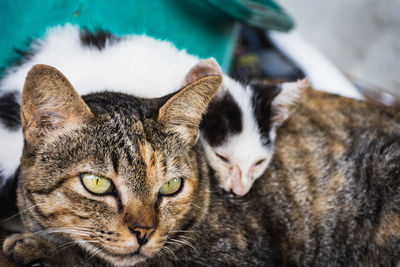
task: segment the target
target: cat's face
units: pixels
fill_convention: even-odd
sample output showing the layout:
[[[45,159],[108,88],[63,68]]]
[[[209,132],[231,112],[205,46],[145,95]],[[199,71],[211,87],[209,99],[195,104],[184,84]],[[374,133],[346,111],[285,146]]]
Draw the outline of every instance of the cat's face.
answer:
[[[254,83],[246,87],[234,81],[224,78],[224,85],[229,87],[223,95],[219,94],[211,103],[201,125],[202,133],[202,141],[209,163],[215,171],[220,185],[223,189],[237,196],[242,196],[248,193],[256,179],[262,175],[268,166],[274,153],[274,142],[277,129],[288,116],[290,106],[299,95],[301,90],[308,86],[308,82],[304,81],[292,83],[272,84]]]
[[[208,102],[214,94],[221,80],[219,76],[211,76],[194,83],[176,94],[158,109],[161,105],[156,102],[142,101],[127,95],[107,93],[86,96],[85,104],[62,75],[54,69],[46,66],[34,67],[28,76],[22,99],[22,117],[26,144],[21,167],[21,186],[18,199],[20,209],[30,209],[22,217],[29,230],[63,235],[92,254],[116,265],[130,265],[156,255],[168,252],[168,243],[171,238],[183,238],[186,228],[204,215],[205,210],[192,207],[203,206],[207,201],[207,182],[199,178],[198,163],[193,147],[197,140],[199,122]],[[197,103],[194,108],[192,101]]]

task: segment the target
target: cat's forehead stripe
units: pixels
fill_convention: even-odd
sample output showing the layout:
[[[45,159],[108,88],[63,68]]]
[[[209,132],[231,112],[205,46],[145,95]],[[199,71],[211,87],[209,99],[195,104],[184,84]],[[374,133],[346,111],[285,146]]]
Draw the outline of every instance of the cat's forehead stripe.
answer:
[[[155,150],[148,142],[142,142],[140,143],[139,144],[139,150],[146,169],[146,176],[153,182],[157,182],[161,177],[165,177],[166,175],[166,163],[165,159],[160,151]]]
[[[143,142],[139,143],[139,145],[140,151],[143,161],[148,164],[145,165],[153,166],[155,165],[151,163],[155,161],[154,157],[155,157],[154,153],[155,153],[151,147],[147,142]]]

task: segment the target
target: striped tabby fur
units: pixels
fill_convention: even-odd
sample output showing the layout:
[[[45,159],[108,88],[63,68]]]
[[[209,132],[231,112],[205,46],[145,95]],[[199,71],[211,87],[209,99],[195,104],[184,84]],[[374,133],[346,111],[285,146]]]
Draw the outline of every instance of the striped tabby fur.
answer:
[[[62,74],[48,66],[37,66],[29,73],[22,99],[22,120],[26,142],[23,155],[18,190],[18,205],[28,232],[8,237],[3,248],[10,259],[21,264],[44,263],[63,266],[108,265],[126,266],[134,264],[171,266],[395,266],[400,260],[400,199],[399,195],[400,185],[400,113],[392,109],[307,89],[289,118],[278,131],[274,157],[269,168],[255,183],[252,190],[242,198],[230,198],[215,186],[216,180],[206,162],[201,146],[196,143],[200,118],[220,82],[219,76],[210,76],[197,81],[171,97],[149,100],[116,93],[100,93],[79,97]],[[90,171],[111,178],[116,189],[105,196],[92,195],[85,190],[79,180],[79,174]],[[184,178],[183,186],[178,193],[169,197],[157,194],[162,183],[177,176]],[[129,227],[139,223],[149,226],[144,230],[151,231],[147,244],[139,245]]]

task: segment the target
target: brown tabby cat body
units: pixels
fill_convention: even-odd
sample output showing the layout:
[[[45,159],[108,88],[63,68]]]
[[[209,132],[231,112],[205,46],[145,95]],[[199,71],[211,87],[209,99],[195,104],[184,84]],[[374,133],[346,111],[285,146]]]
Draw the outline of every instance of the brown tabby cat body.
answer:
[[[170,98],[146,100],[120,94],[108,93],[95,94],[80,98],[63,75],[48,66],[35,66],[28,76],[22,100],[22,118],[26,143],[22,160],[18,191],[18,203],[28,232],[10,237],[5,241],[4,250],[10,259],[22,264],[47,263],[66,266],[71,265],[97,264],[132,265],[139,262],[154,265],[252,266],[256,265],[347,266],[394,266],[400,261],[400,137],[400,114],[392,109],[311,90],[307,90],[290,117],[278,132],[274,157],[268,170],[254,185],[250,193],[240,199],[230,198],[220,191],[210,191],[216,183],[205,161],[201,147],[196,143],[200,118],[220,82],[219,76],[211,76],[198,80]],[[113,189],[104,195],[95,195],[85,189],[80,179],[81,173],[92,173],[112,179]],[[160,195],[159,188],[174,177],[182,177],[183,181],[180,190],[171,195]]]

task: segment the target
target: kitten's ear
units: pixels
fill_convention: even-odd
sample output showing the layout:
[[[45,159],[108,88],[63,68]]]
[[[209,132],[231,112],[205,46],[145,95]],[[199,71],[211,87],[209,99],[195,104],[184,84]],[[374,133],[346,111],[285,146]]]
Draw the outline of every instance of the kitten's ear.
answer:
[[[281,90],[272,101],[272,108],[274,111],[274,115],[272,119],[276,126],[280,125],[286,120],[289,115],[290,111],[290,107],[294,104],[301,95],[304,90],[309,87],[309,81],[306,77],[305,79],[295,82],[288,82],[280,84]]]
[[[220,66],[214,58],[207,58],[209,59],[202,60],[192,67],[186,75],[182,84],[182,88],[193,82],[207,76],[214,75],[223,76],[223,74],[222,70]],[[220,88],[217,92],[217,96],[221,96],[225,93],[225,89],[224,88]]]
[[[255,115],[261,121],[265,121],[265,117],[269,115],[273,127],[277,128],[287,119],[290,113],[290,108],[296,101],[300,97],[302,93],[309,85],[308,79],[304,79],[297,82],[290,82],[278,84],[274,84],[259,82],[253,83],[252,87],[254,91],[253,100],[253,104],[255,108]]]
[[[26,78],[21,100],[21,117],[24,137],[27,142],[33,144],[37,143],[44,136],[49,132],[59,129],[67,129],[67,126],[79,125],[93,116],[90,110],[63,74],[53,67],[45,65],[35,65],[29,72]]]
[[[202,78],[188,85],[173,96],[159,109],[158,120],[168,131],[177,132],[181,137],[189,146],[193,146],[197,142],[199,135],[199,124],[203,114],[206,110],[209,103],[216,93],[222,82],[222,77],[217,75],[210,75]]]
[[[192,67],[186,75],[183,82],[182,87],[187,86],[187,85],[204,77],[214,75],[222,76],[223,73],[219,65],[215,59],[213,58],[207,58],[209,59],[202,60]]]

